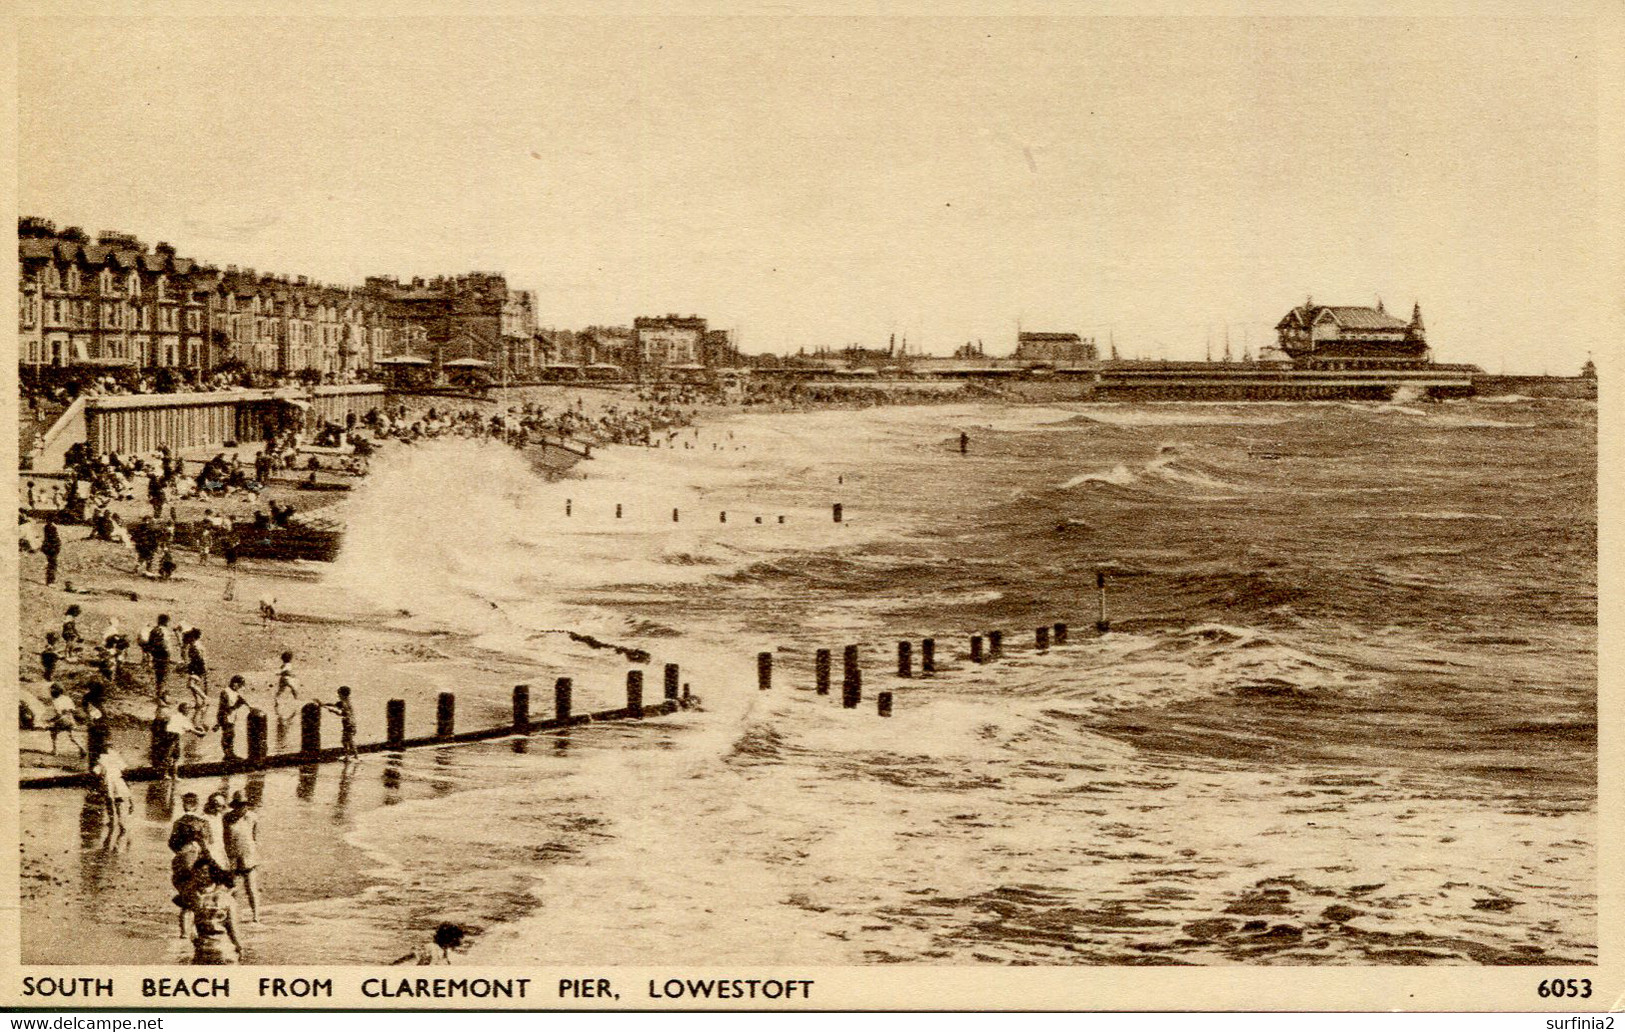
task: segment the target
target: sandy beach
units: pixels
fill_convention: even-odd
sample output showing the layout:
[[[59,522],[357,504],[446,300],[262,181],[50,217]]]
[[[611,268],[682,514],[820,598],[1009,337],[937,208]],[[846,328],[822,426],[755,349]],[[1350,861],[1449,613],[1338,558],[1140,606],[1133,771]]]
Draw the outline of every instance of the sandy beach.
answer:
[[[494,660],[448,670],[449,655],[433,636],[389,626],[410,612],[372,608],[320,584],[326,563],[241,559],[230,573],[217,552],[204,564],[190,549],[176,549],[177,573],[167,581],[141,575],[130,548],[89,538],[86,526],[64,526],[57,586],[44,585],[44,556],[26,552],[20,556],[19,597],[20,672],[24,691],[42,699],[46,693],[39,658],[45,632],[60,629],[67,605],[80,606],[79,628],[86,642],[98,642],[115,625],[129,636],[145,632],[163,612],[175,622],[203,629],[214,691],[235,673],[246,677],[249,703],[271,714],[280,653],[293,650],[299,676],[321,701],[331,701],[335,687],[348,683],[362,700],[395,690],[406,692],[410,726],[432,726],[433,696],[452,680],[503,678],[514,671]],[[493,412],[526,402],[556,408],[576,405],[589,417],[630,401],[629,392],[613,388],[532,387],[511,389],[495,403],[482,405],[455,398],[405,396],[400,403],[415,416],[430,409]],[[256,499],[234,496],[218,499],[183,499],[176,504],[177,518],[182,523],[202,518],[207,509],[243,522],[271,503],[291,505],[300,513],[343,509],[348,493],[299,491],[291,477],[277,480]],[[145,757],[153,704],[150,669],[139,649],[131,649],[135,680],[108,694],[115,746],[128,758]],[[53,758],[46,731],[25,732],[20,759],[25,767],[83,769],[66,740]],[[58,666],[57,682],[74,695],[95,674],[89,662],[64,662]],[[537,473],[545,477],[585,477],[553,449]],[[363,737],[382,729],[382,704],[359,712]],[[188,758],[218,757],[217,737],[188,743]],[[137,499],[112,506],[126,522],[148,513],[147,504]],[[500,711],[495,704],[460,714],[464,727]],[[270,622],[260,620],[260,600],[273,600],[279,617]],[[324,472],[322,480],[357,485],[361,479]],[[276,726],[298,736],[285,719]],[[385,449],[408,447],[391,441]]]
[[[441,621],[410,604],[410,576],[398,577],[409,604],[379,606],[349,588],[366,561],[356,557],[343,569],[317,562],[241,559],[230,574],[218,554],[201,564],[193,551],[177,549],[178,572],[168,581],[141,575],[129,547],[87,538],[87,527],[66,525],[57,586],[45,586],[43,556],[21,554],[19,629],[22,690],[42,700],[47,696],[38,656],[46,631],[59,629],[67,605],[78,604],[84,640],[99,641],[113,625],[129,635],[145,632],[163,612],[174,622],[202,629],[211,667],[211,696],[234,673],[246,677],[248,703],[271,716],[271,752],[298,750],[298,705],[274,700],[280,653],[290,650],[308,698],[332,702],[339,684],[353,689],[361,742],[384,739],[386,699],[406,701],[408,737],[432,732],[438,693],[456,691],[458,729],[501,726],[511,718],[511,686],[531,683],[534,714],[551,712],[553,679],[572,675],[576,713],[623,705],[625,660],[614,652],[550,633],[542,657],[517,658],[503,643],[445,629]],[[273,878],[282,961],[320,956],[325,940],[306,904],[353,895],[376,883],[377,860],[334,833],[336,823],[423,792],[433,797],[470,787],[457,772],[465,766],[498,783],[512,774],[478,759],[529,745],[522,740],[400,756],[366,758],[353,769],[334,765],[181,782],[179,792],[244,791],[261,802],[263,850],[281,867],[297,856],[297,878]],[[107,864],[157,893],[168,891],[163,841],[178,804],[166,785],[136,785],[134,841],[124,855],[103,852],[99,794],[77,790],[50,791],[53,801],[83,800],[51,821],[24,827],[24,898],[54,911],[103,913],[102,878],[72,883],[51,872],[70,862],[63,850],[81,850],[93,865]],[[134,905],[111,920],[55,924],[30,932],[30,951],[40,962],[71,961],[103,950],[132,962],[184,961],[188,945],[168,937],[149,907]],[[635,391],[621,388],[528,387],[499,391],[494,405],[434,396],[403,397],[409,416],[468,409],[491,414],[524,404],[575,409],[589,417],[636,403]],[[154,708],[150,665],[132,648],[133,667],[107,699],[112,744],[131,764],[145,763]],[[200,519],[207,508],[243,520],[273,501],[343,517],[350,493],[300,491],[291,480],[274,482],[259,498],[185,499],[176,504],[179,521]],[[85,762],[65,738],[54,756],[45,730],[23,731],[20,761],[25,775],[83,770]],[[604,729],[531,749],[640,747],[662,733]],[[527,458],[528,476],[586,484],[596,461],[560,463],[558,450]],[[727,676],[746,683],[749,669],[720,673],[728,660],[687,648],[685,678],[703,693],[708,678]],[[55,681],[76,697],[95,675],[91,663],[59,662]],[[434,547],[459,536],[453,508],[425,507]],[[740,408],[715,403],[694,405],[689,437]],[[303,806],[279,807],[276,798],[291,795],[301,804],[330,793],[334,806],[331,818],[312,821]],[[218,732],[184,743],[188,761],[220,757]],[[373,466],[407,455],[413,446],[387,441]],[[404,929],[375,943],[380,957],[416,933]],[[488,921],[524,913],[521,899],[482,915]],[[143,501],[114,504],[125,520],[146,514]],[[329,715],[323,729],[324,746],[338,745],[337,720]],[[274,600],[277,619],[261,620],[260,600]],[[648,700],[660,693],[658,678],[645,688]],[[360,487],[362,479],[322,474]],[[655,655],[657,666],[679,656]],[[578,519],[588,525],[607,512]]]

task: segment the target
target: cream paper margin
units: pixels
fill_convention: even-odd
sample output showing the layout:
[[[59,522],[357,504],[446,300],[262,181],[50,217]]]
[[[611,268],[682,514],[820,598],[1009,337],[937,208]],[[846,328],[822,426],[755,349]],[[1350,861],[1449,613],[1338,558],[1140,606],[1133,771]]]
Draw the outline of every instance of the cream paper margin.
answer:
[[[1139,1010],[1254,1011],[1307,1010],[1604,1012],[1625,1009],[1625,699],[1622,695],[1621,513],[1621,377],[1625,375],[1625,0],[1330,0],[1318,4],[1301,0],[1106,0],[1086,5],[1043,0],[919,2],[915,0],[820,0],[767,4],[705,0],[556,0],[552,2],[415,0],[264,0],[233,7],[230,14],[376,17],[394,15],[710,15],[1121,16],[1125,15],[1502,17],[1583,18],[1595,25],[1598,57],[1598,289],[1596,360],[1599,372],[1599,637],[1598,964],[1592,967],[1045,967],[884,965],[841,967],[713,968],[702,954],[675,957],[660,967],[405,969],[401,968],[20,966],[18,787],[10,778],[0,778],[0,998],[0,1006],[28,1006],[63,1013],[144,1008],[298,1010],[301,1004],[257,997],[260,976],[332,978],[334,996],[305,1002],[302,1007],[420,1010],[724,1010]],[[202,1],[6,2],[0,149],[7,171],[0,184],[9,211],[17,211],[17,91],[16,19],[20,17],[221,15],[223,7]],[[367,977],[531,978],[527,1000],[419,1000],[367,999],[359,988]],[[811,1002],[651,1000],[647,983],[676,977],[813,979]],[[22,979],[29,974],[114,979],[116,997],[100,1000],[22,999]],[[231,977],[233,995],[226,1000],[142,998],[142,978],[202,975]],[[16,455],[16,337],[7,315],[1,365],[0,450]],[[17,591],[8,588],[0,601],[0,663],[10,684],[17,684]],[[559,978],[610,977],[620,1000],[560,1000]],[[1590,977],[1595,995],[1586,1001],[1541,999],[1535,989],[1543,977]],[[0,721],[0,754],[15,763],[19,734],[10,721]],[[7,584],[17,583],[17,552],[0,548]],[[0,313],[16,311],[16,280],[6,276]],[[3,487],[15,496],[17,470],[7,467]]]

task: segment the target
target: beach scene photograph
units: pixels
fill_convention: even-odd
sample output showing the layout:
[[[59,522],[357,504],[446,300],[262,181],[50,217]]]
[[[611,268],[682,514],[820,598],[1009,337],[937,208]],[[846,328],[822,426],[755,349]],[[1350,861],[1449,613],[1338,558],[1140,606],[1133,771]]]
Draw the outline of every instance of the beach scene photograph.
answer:
[[[379,17],[20,17],[17,24],[17,405],[18,953],[9,966],[330,966],[942,966],[1533,966],[1571,973],[1599,963],[1598,388],[1615,350],[1599,266],[1596,26],[1578,18],[747,18],[415,16]],[[417,982],[380,980],[387,1003],[409,1007]]]

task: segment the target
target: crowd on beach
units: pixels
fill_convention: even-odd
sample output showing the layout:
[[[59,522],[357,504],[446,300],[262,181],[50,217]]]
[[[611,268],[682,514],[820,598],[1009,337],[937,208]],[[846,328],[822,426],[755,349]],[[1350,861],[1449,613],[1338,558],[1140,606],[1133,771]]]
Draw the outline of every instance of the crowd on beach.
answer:
[[[747,382],[742,389],[739,403],[748,408],[775,406],[797,409],[828,408],[867,408],[885,405],[960,402],[972,396],[996,394],[998,389],[979,384],[968,384],[961,388],[945,390],[940,386],[921,382],[919,386],[875,385],[856,383],[823,383],[773,379]]]
[[[445,412],[433,406],[420,416],[411,417],[404,406],[370,415],[365,421],[380,437],[410,442],[446,437],[482,438],[503,441],[517,447],[554,440],[589,446],[596,444],[648,445],[656,434],[669,428],[689,425],[696,416],[700,391],[660,389],[639,392],[636,404],[611,403],[589,413],[582,398],[558,408],[530,402],[495,413],[468,408]]]
[[[19,384],[20,400],[24,409],[36,412],[50,406],[65,406],[77,398],[180,393],[196,393],[309,386],[318,383],[355,382],[354,375],[321,374],[308,370],[298,375],[250,369],[240,362],[230,362],[209,371],[176,367],[95,369],[77,366],[63,367],[24,368]]]
[[[24,694],[19,713],[22,728],[46,732],[54,755],[64,739],[87,761],[107,817],[104,847],[116,850],[128,845],[134,809],[125,776],[127,761],[111,742],[110,694],[126,700],[148,691],[152,700],[149,761],[174,801],[182,762],[214,736],[222,759],[244,759],[244,725],[253,709],[246,678],[239,673],[211,686],[212,671],[202,631],[159,613],[151,627],[131,635],[114,618],[97,634],[86,634],[79,604],[68,604],[59,630],[47,631],[37,659],[50,697],[43,707]],[[242,793],[215,793],[200,807],[196,793],[180,794],[177,817],[167,844],[172,854],[172,885],[180,912],[180,933],[193,942],[195,964],[236,963],[241,953],[233,891],[241,887],[254,922],[260,918],[260,858],[257,809]],[[280,726],[293,720],[303,702],[313,701],[339,716],[346,764],[356,762],[356,720],[349,687],[340,687],[332,701],[311,700],[295,671],[293,652],[282,652],[270,704]],[[78,678],[78,699],[63,687],[70,666],[88,667],[90,676]]]
[[[25,481],[20,509],[22,547],[45,557],[44,585],[67,593],[60,622],[37,638],[38,681],[20,693],[19,726],[49,738],[50,754],[77,752],[90,772],[105,811],[105,849],[127,848],[135,812],[126,778],[128,730],[132,723],[149,751],[141,760],[164,786],[175,822],[167,841],[180,934],[191,941],[196,964],[236,963],[243,956],[238,899],[257,923],[263,900],[256,800],[242,794],[180,792],[185,765],[195,760],[247,759],[252,713],[268,714],[285,728],[310,701],[337,716],[344,763],[358,763],[356,711],[350,687],[338,686],[330,698],[312,699],[296,672],[293,652],[282,652],[274,683],[252,688],[244,674],[214,670],[205,629],[159,613],[134,631],[121,625],[119,616],[91,619],[74,597],[98,592],[60,582],[59,558],[74,540],[98,539],[133,551],[136,576],[169,579],[189,549],[200,567],[219,556],[228,574],[225,597],[231,598],[238,537],[244,528],[228,516],[223,503],[235,498],[256,504],[275,471],[295,469],[307,441],[345,453],[345,461],[364,463],[369,441],[418,441],[449,436],[493,439],[518,447],[550,440],[650,445],[657,434],[691,423],[706,395],[698,388],[653,388],[589,409],[582,400],[551,406],[529,402],[505,410],[428,411],[415,416],[399,405],[341,425],[326,423],[275,435],[245,462],[243,450],[229,449],[190,465],[166,447],[144,455],[94,454],[81,444],[70,450],[62,479]],[[465,943],[468,929],[443,923],[431,940],[395,963],[445,963]],[[270,515],[256,514],[260,525],[286,524],[293,509],[273,504]],[[209,505],[200,519],[180,520],[178,502]],[[261,602],[262,623],[276,619],[274,603]],[[125,729],[114,743],[114,724]]]

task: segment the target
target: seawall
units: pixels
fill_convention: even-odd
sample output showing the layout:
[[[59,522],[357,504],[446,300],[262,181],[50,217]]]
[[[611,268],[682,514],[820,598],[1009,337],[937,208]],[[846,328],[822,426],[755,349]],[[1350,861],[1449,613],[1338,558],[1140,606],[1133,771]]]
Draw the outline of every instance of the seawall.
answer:
[[[1597,400],[1597,380],[1589,377],[1480,375],[1472,378],[1476,395],[1485,396],[1518,395],[1536,398],[1554,398],[1588,400]]]

